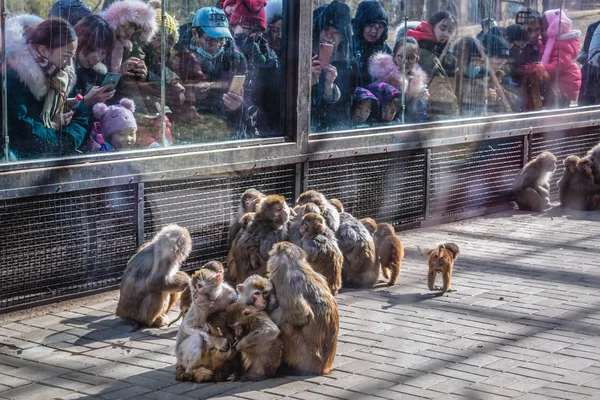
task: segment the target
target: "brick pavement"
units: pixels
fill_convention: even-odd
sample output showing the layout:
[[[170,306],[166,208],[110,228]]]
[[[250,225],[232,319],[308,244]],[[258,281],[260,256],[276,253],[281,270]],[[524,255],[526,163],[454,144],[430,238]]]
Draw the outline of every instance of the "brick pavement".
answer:
[[[545,215],[505,212],[481,218],[401,233],[406,250],[399,286],[390,289],[382,283],[371,290],[344,290],[337,298],[341,312],[341,328],[334,372],[326,377],[283,376],[257,383],[181,383],[174,380],[174,349],[176,328],[143,330],[133,333],[112,314],[116,304],[117,292],[78,300],[75,305],[45,307],[34,316],[2,316],[0,327],[0,398],[13,399],[205,399],[425,399],[561,399],[600,398],[600,273],[598,266],[600,243],[600,213],[574,213],[565,217],[557,210]],[[444,296],[429,292],[426,287],[427,261],[417,250],[444,241],[455,241],[462,249],[455,267],[453,285],[457,291]]]

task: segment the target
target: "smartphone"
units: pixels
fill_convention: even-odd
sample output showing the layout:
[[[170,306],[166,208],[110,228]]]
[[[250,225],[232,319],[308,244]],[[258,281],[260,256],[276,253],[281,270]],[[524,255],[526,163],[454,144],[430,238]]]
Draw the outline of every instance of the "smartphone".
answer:
[[[105,76],[100,86],[102,87],[109,84],[113,84],[106,90],[109,91],[114,91],[121,77],[120,73],[116,73],[108,72]]]
[[[232,80],[229,91],[233,92],[241,96],[241,92],[246,79],[246,75],[235,75]]]
[[[328,43],[320,43],[319,54],[319,59],[322,63],[323,66],[328,65],[330,62],[333,50],[333,45]]]

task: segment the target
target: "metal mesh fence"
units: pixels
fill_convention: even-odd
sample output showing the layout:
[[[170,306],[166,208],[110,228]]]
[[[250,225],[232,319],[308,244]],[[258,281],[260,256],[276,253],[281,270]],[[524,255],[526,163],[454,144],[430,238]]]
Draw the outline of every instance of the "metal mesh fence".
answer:
[[[337,198],[343,203],[346,210],[358,218],[371,217],[378,221],[387,221],[396,227],[406,229],[418,226],[424,215],[426,178],[425,155],[423,149],[413,153],[397,153],[373,156],[367,156],[348,159],[315,162],[309,163],[308,176],[308,188],[319,191],[329,198]]]
[[[1,201],[0,208],[0,309],[97,289],[116,284],[129,258],[136,248],[133,190],[126,186]]]
[[[591,129],[581,130],[572,130],[564,132],[552,132],[533,135],[530,148],[529,159],[532,159],[544,151],[551,151],[557,158],[557,168],[550,180],[551,198],[558,199],[558,190],[556,184],[562,175],[564,168],[561,162],[569,155],[576,155],[580,157],[584,157],[587,151],[600,142],[600,129],[596,127]]]
[[[266,194],[278,194],[284,196],[291,205],[295,181],[295,165],[270,170],[263,170],[246,174],[240,174],[181,181],[146,184],[144,204],[144,240],[151,240],[152,236],[166,224],[176,223],[186,227],[192,236],[193,250],[183,269],[187,271],[196,269],[210,260],[224,261],[227,254],[227,236],[230,224],[238,208],[241,196],[247,188],[255,188]]]
[[[431,173],[429,203],[429,218],[438,218],[484,207],[497,203],[509,201],[509,194],[514,177],[522,167],[523,150],[522,137],[498,140],[492,140],[433,149],[431,157]]]

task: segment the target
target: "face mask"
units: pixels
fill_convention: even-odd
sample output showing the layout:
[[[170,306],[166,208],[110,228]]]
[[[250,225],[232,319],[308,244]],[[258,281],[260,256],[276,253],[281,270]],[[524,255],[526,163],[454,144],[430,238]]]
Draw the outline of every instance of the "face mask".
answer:
[[[203,57],[209,60],[209,61],[213,61],[215,59],[223,52],[223,48],[221,48],[213,55],[210,54],[205,51],[204,50],[203,48],[199,47],[196,48],[197,53],[201,55]]]
[[[469,65],[465,70],[463,74],[465,75],[463,76],[470,78],[474,78],[480,73],[481,69],[481,67],[480,66],[474,67],[473,65]]]

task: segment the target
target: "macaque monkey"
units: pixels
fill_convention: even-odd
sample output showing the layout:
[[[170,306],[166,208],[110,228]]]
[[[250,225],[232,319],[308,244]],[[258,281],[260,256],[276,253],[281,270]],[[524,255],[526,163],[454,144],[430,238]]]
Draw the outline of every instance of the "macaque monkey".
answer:
[[[339,199],[330,199],[329,201],[336,209],[340,214],[344,212],[344,207],[342,203]]]
[[[336,208],[326,198],[323,194],[314,190],[310,190],[303,193],[297,198],[296,203],[298,205],[302,205],[311,202],[318,206],[320,210],[320,214],[324,217],[328,226],[333,232],[337,232],[340,224],[340,220],[339,213]]]
[[[256,381],[273,377],[281,364],[283,352],[283,343],[279,337],[280,331],[278,327],[269,317],[266,312],[255,307],[238,302],[229,306],[227,310],[227,324],[234,330],[236,343],[235,347],[241,354],[243,370],[242,381]]]
[[[586,155],[592,162],[592,168],[595,182],[600,182],[600,143],[598,143],[598,144],[588,151]]]
[[[269,195],[261,200],[255,215],[254,221],[250,225],[247,230],[243,231],[235,241],[235,246],[230,249],[232,262],[228,267],[228,280],[236,284],[242,282],[250,275],[257,274],[262,276],[266,275],[266,268],[269,252],[275,243],[288,240],[288,233],[287,224],[290,214],[290,210],[283,197],[276,195]]]
[[[364,225],[350,214],[345,212],[340,215],[340,225],[336,235],[338,241],[338,245],[344,257],[343,277],[347,285],[357,287],[372,287],[378,281],[379,275],[379,266],[376,260],[376,255],[375,246],[371,235]]]
[[[231,249],[233,242],[237,235],[242,225],[240,220],[245,213],[255,212],[258,205],[261,199],[265,197],[263,193],[255,189],[251,188],[245,191],[242,196],[240,200],[240,205],[237,213],[234,219],[234,221],[231,225],[228,234],[227,244],[229,249]]]
[[[339,290],[342,286],[342,270],[344,259],[343,255],[339,248],[334,233],[327,226],[323,217],[317,214],[309,213],[304,215],[300,229],[302,236],[301,247],[306,253],[308,262],[314,270],[324,276],[331,291],[334,296],[338,294]]]
[[[180,305],[180,312],[177,318],[168,324],[169,327],[182,318],[189,308],[192,302],[192,297],[190,289],[190,285],[187,285],[185,289],[181,292]],[[222,263],[218,261],[210,261],[201,267],[201,269],[208,269],[214,271],[215,273],[223,275],[224,269]]]
[[[565,203],[566,207],[578,210],[596,210],[600,204],[600,186],[595,183],[593,172],[593,162],[587,156],[582,158],[577,162],[575,175],[571,178],[566,189],[565,198]]]
[[[453,243],[447,243],[439,245],[433,249],[427,250],[426,253],[429,257],[428,264],[429,264],[428,283],[429,290],[440,290],[440,288],[435,286],[434,285],[437,274],[442,274],[443,284],[441,291],[444,293],[453,291],[451,284],[453,264],[459,253],[459,247]]]
[[[179,298],[181,292],[190,282],[189,276],[184,272],[179,270],[180,266],[186,259],[191,251],[192,243],[189,232],[185,228],[172,224],[164,227],[156,234],[151,242],[139,249],[137,253],[130,259],[123,275],[120,287],[120,296],[116,311],[116,315],[126,321],[135,325],[134,330],[141,326],[160,327],[167,325],[169,321],[167,314]]]
[[[237,246],[237,240],[243,232],[245,232],[254,221],[256,213],[251,212],[245,214],[240,218],[239,223],[239,229],[236,236],[231,245],[230,249]],[[229,251],[226,258],[226,262],[228,269],[237,270],[236,265],[235,267],[235,262],[232,251]],[[259,257],[258,252],[259,251],[255,251],[256,257]],[[225,276],[229,277],[229,271]]]
[[[238,299],[238,303],[252,306],[260,310],[269,312],[278,307],[277,299],[273,290],[273,286],[270,280],[259,275],[250,275],[242,284],[238,284],[236,288],[239,293]]]
[[[556,157],[548,151],[544,151],[534,159],[527,163],[525,167],[518,173],[513,184],[513,195],[520,210],[542,212],[551,206],[550,199],[548,179],[556,168]]]
[[[200,362],[200,358],[209,341],[207,319],[210,314],[223,311],[231,304],[237,300],[237,294],[233,288],[223,281],[223,272],[216,272],[209,268],[201,268],[192,275],[189,285],[192,301],[188,310],[178,330],[176,341],[176,354],[177,358],[176,373],[176,380],[191,380],[192,371]]]
[[[377,224],[375,220],[371,218],[368,217],[358,220],[362,223],[372,236],[374,235],[377,228]]]
[[[320,214],[321,212],[318,206],[313,203],[307,203],[302,205],[298,205],[294,207],[295,217],[290,221],[289,226],[289,241],[297,245],[297,246],[301,246],[302,235],[299,230],[300,226],[301,226],[302,218],[305,214],[310,213]]]
[[[339,314],[337,304],[323,276],[313,270],[306,260],[306,253],[299,247],[289,242],[275,243],[268,264],[269,276],[279,297],[279,306],[270,315],[281,331],[283,343],[283,362],[289,367],[306,374],[326,374],[330,372],[336,351],[339,328]]]
[[[381,266],[381,271],[384,278],[389,279],[388,286],[392,286],[398,283],[401,267],[401,262],[404,255],[404,249],[401,241],[396,235],[393,226],[388,223],[379,223],[377,226],[374,237],[377,259]]]
[[[565,207],[565,194],[568,186],[571,179],[575,174],[577,170],[577,162],[581,159],[577,156],[573,155],[569,155],[563,162],[564,168],[563,174],[557,183],[559,193],[559,197],[561,205]]]

